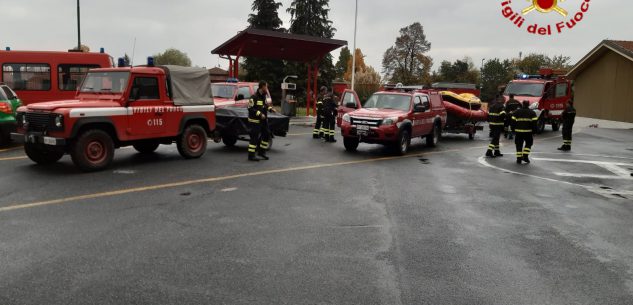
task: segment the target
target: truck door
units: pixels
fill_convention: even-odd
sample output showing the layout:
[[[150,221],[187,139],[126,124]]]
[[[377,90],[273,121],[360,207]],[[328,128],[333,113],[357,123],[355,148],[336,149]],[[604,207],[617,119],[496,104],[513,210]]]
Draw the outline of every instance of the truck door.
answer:
[[[569,93],[570,91],[569,84],[567,81],[563,81],[556,84],[554,91],[554,96],[550,105],[550,115],[556,117],[562,115],[566,103],[571,97]]]
[[[140,138],[144,136],[158,134],[162,132],[166,122],[164,116],[164,104],[161,99],[159,81],[157,76],[136,76],[133,80],[128,99],[128,133],[132,139]]]
[[[341,126],[342,122],[342,118],[344,114],[348,113],[361,108],[361,104],[359,99],[355,91],[348,89],[346,89],[343,94],[339,102],[338,109],[337,107],[338,112],[337,119],[337,126]]]
[[[415,137],[419,136],[426,135],[431,132],[432,122],[432,116],[430,101],[429,97],[425,95],[419,95],[414,97],[413,127],[412,136]],[[422,105],[425,111],[415,111],[415,105]]]

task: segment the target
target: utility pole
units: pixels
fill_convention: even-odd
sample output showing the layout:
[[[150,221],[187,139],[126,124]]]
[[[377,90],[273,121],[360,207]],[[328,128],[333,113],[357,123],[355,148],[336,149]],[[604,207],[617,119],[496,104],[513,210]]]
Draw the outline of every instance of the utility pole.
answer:
[[[352,68],[351,89],[354,90],[355,76],[355,68],[356,48],[356,43],[357,23],[357,22],[358,0],[356,0],[355,3],[355,17],[354,30],[353,47]]]
[[[80,0],[77,0],[77,25],[78,37],[77,50],[81,51],[81,40],[80,21]]]

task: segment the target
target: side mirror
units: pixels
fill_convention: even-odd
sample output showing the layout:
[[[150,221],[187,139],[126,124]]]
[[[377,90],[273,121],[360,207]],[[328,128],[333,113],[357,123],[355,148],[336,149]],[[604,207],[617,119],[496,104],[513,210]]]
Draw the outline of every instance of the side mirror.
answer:
[[[357,107],[356,103],[352,102],[347,102],[345,105],[345,107],[350,108],[357,109]]]
[[[236,98],[237,101],[245,99],[244,95],[242,94],[238,94]]]

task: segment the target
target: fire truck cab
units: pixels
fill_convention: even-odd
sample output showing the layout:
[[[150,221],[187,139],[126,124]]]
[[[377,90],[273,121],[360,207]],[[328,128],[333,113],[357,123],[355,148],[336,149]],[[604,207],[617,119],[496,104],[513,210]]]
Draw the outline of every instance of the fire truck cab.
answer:
[[[566,102],[572,98],[572,82],[564,77],[564,71],[549,69],[540,69],[538,75],[531,75],[523,74],[517,75],[515,79],[509,82],[504,92],[504,99],[506,103],[509,99],[509,95],[514,93],[515,99],[521,102],[528,100],[530,104],[530,109],[534,110],[539,117],[537,133],[542,133],[545,129],[545,124],[550,124],[553,131],[557,131],[560,126],[561,118]]]

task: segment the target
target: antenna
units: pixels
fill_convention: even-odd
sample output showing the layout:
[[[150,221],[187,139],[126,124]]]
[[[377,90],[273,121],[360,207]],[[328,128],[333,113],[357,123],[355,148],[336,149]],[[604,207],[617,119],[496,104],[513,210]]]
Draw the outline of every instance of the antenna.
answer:
[[[137,37],[134,37],[133,48],[132,56],[130,60],[130,66],[133,67],[134,58],[135,54],[136,38]]]

